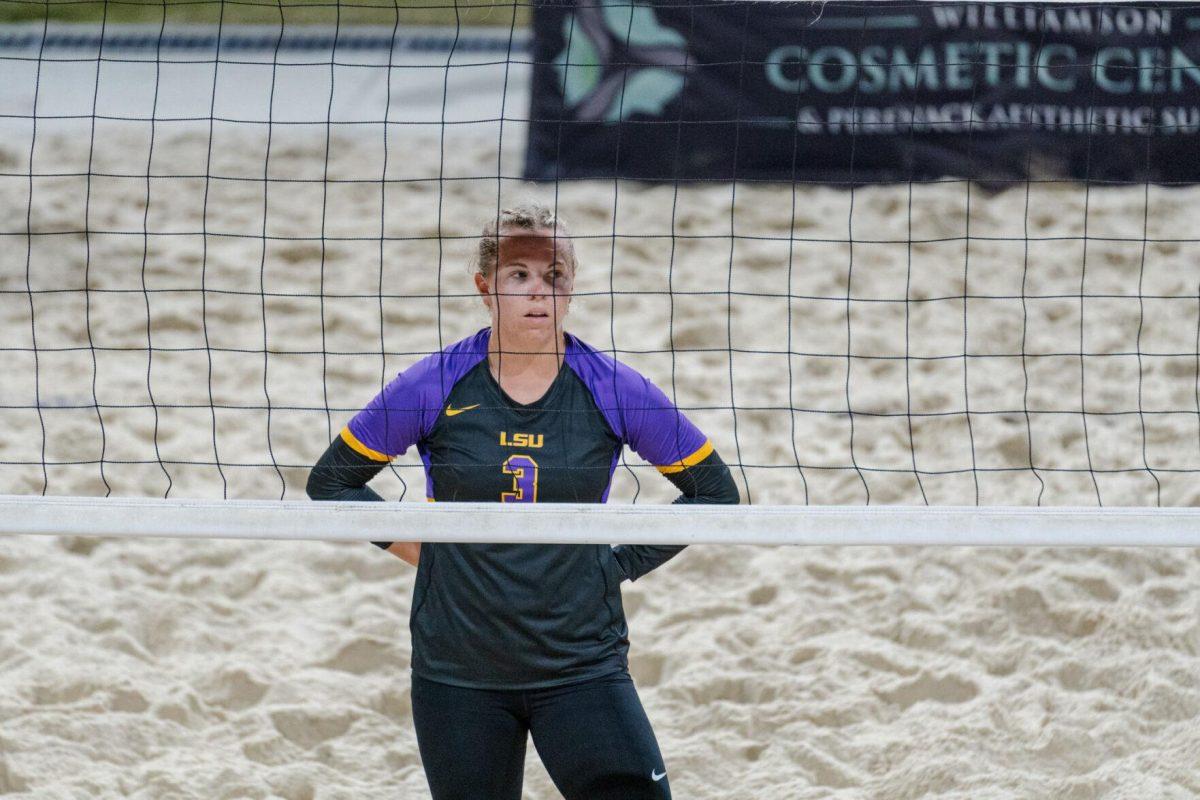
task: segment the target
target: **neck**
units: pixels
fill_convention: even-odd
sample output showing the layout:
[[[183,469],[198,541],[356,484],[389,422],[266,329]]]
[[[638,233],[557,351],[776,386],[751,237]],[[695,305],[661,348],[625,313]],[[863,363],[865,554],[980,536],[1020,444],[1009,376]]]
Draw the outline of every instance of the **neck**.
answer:
[[[557,374],[562,364],[565,352],[565,337],[561,329],[545,334],[514,332],[503,332],[494,326],[488,343],[488,361],[493,375],[499,380],[502,374],[506,377],[541,374],[548,375]]]

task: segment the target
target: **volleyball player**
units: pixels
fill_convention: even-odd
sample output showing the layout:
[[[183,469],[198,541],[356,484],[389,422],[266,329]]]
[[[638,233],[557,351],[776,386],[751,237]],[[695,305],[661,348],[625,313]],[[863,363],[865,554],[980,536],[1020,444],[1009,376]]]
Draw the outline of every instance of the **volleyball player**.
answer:
[[[562,330],[574,286],[576,257],[567,229],[547,208],[532,204],[505,210],[485,225],[478,247],[475,285],[491,317],[491,326],[420,361],[400,374],[346,426],[314,467],[307,488],[313,499],[380,500],[366,484],[392,459],[416,444],[425,465],[427,498],[438,501],[604,502],[624,444],[652,463],[682,491],[677,503],[737,503],[739,496],[728,469],[705,436],[646,378]],[[412,640],[412,712],[423,764],[434,800],[520,800],[528,734],[555,785],[567,800],[670,798],[667,769],[627,668],[628,631],[621,603],[620,582],[637,579],[674,556],[683,547],[533,544],[375,543],[418,567],[410,616]]]

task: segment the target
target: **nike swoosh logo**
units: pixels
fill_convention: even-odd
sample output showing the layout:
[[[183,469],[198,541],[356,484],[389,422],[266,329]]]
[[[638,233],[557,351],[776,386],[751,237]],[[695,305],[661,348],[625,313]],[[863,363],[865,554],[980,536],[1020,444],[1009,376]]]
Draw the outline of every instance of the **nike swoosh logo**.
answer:
[[[659,775],[656,770],[652,770],[651,776],[652,780],[656,782],[661,780],[665,777],[667,773],[665,771]]]
[[[479,404],[476,404],[458,409],[454,409],[448,404],[445,411],[446,416],[454,416],[479,407]]]

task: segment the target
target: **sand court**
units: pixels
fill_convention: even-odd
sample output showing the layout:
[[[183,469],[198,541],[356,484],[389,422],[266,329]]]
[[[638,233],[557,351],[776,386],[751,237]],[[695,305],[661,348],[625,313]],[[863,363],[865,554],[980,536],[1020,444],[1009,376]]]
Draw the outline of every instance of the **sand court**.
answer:
[[[91,137],[49,129],[27,144],[0,144],[0,483],[3,493],[302,499],[308,469],[343,424],[398,370],[487,324],[468,274],[473,237],[496,206],[533,197],[556,206],[573,227],[580,266],[568,330],[651,376],[709,435],[754,504],[1196,505],[1200,500],[1199,245],[1189,239],[1197,190],[1042,183],[994,194],[960,181],[841,190],[769,184],[663,186],[595,181],[530,186],[519,175],[523,130],[511,122],[502,140],[461,125],[430,131],[381,127],[272,129],[256,126],[144,130]],[[1185,798],[1200,795],[1200,557],[1195,550],[701,547],[624,589],[634,677],[659,739],[678,798]],[[0,551],[0,792],[16,797],[255,798],[305,799],[422,797],[427,791],[410,719],[408,622],[413,570],[366,544],[4,537]],[[611,502],[670,502],[674,488],[630,453],[615,476]],[[387,499],[424,502],[420,460],[411,452],[371,484]],[[541,800],[558,796],[530,747],[524,797]]]

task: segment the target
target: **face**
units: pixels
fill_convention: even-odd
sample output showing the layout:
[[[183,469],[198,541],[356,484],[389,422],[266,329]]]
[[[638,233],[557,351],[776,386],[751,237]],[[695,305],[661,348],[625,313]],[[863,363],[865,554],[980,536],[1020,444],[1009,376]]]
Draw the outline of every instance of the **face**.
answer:
[[[553,231],[544,229],[535,231],[501,232],[496,270],[488,279],[479,273],[475,277],[476,285],[491,313],[493,329],[517,333],[528,333],[561,331],[573,290],[573,272],[569,243],[561,239],[555,240]]]

